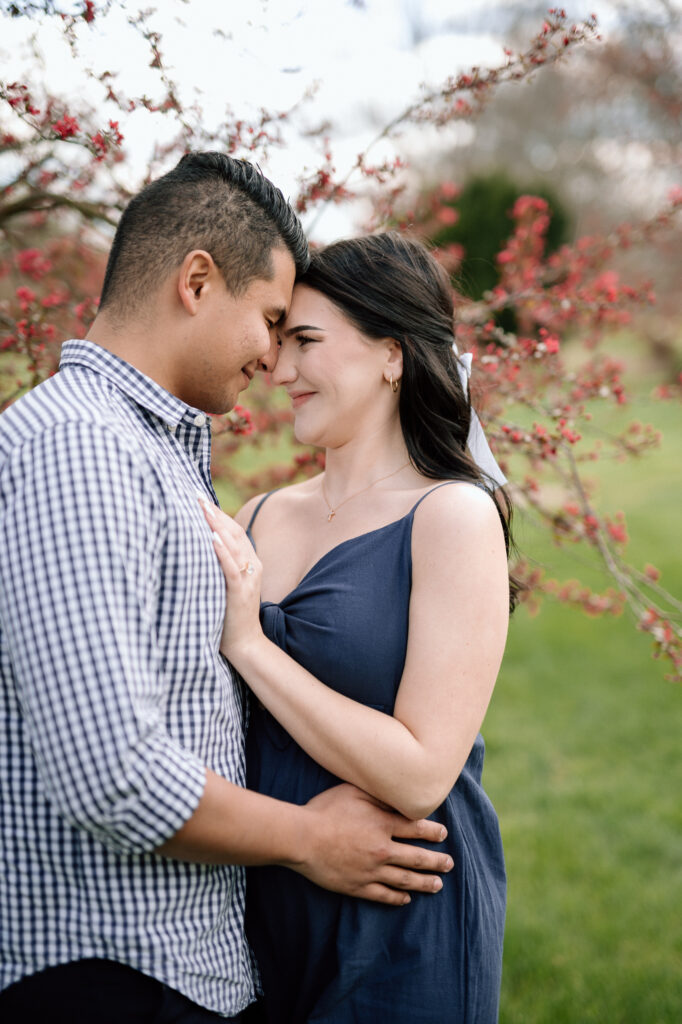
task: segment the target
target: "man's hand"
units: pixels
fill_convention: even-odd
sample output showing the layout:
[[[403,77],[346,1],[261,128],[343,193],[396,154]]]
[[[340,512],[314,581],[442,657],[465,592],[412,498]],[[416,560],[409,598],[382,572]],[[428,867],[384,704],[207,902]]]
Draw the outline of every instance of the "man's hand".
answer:
[[[451,856],[395,840],[412,839],[434,844],[445,840],[447,832],[440,823],[424,820],[410,821],[350,784],[339,784],[300,807],[240,787],[207,769],[204,793],[194,813],[174,835],[156,849],[157,854],[191,862],[254,865],[277,864],[296,870],[321,887],[344,894],[398,906],[410,901],[408,891],[436,893],[443,887],[439,874],[453,868]]]
[[[384,806],[364,792],[349,784],[342,784],[324,792],[309,802],[304,809],[310,823],[304,844],[308,853],[299,861],[289,865],[323,888],[387,904],[402,905],[411,901],[407,891],[434,893],[442,889],[442,881],[438,874],[449,871],[453,866],[452,858],[446,854],[395,841],[399,839],[416,839],[427,842],[442,842],[448,834],[440,823],[426,820],[411,821]]]

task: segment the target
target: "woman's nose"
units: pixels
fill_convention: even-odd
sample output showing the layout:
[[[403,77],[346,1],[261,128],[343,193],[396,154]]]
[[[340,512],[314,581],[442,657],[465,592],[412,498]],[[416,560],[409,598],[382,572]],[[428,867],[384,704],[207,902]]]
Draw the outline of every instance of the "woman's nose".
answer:
[[[280,385],[290,383],[297,378],[297,369],[292,355],[290,346],[286,345],[282,345],[276,350],[275,359],[275,364],[271,367],[272,379],[273,383]]]

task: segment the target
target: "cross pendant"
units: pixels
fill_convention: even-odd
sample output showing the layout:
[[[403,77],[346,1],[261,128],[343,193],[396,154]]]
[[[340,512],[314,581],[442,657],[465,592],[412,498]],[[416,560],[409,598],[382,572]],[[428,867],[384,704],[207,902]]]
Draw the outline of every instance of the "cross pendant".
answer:
[[[329,514],[328,515],[328,522],[331,522],[335,515],[336,514],[334,510],[330,510]]]

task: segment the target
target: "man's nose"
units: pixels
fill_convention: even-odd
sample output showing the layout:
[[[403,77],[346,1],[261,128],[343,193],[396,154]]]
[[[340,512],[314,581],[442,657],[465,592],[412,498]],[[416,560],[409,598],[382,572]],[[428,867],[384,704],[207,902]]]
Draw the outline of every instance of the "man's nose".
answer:
[[[269,336],[270,342],[269,347],[265,355],[260,358],[257,365],[258,370],[265,372],[271,372],[274,370],[278,360],[278,340],[276,331],[270,329]]]

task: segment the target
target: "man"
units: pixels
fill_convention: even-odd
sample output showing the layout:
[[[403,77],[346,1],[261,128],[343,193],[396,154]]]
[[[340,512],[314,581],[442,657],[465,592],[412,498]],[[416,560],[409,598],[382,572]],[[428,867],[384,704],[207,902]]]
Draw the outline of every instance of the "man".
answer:
[[[440,825],[409,822],[383,809],[351,786],[340,786],[298,808],[244,789],[244,694],[218,650],[224,609],[224,583],[197,500],[198,493],[215,499],[210,477],[210,414],[227,412],[255,373],[276,359],[275,324],[286,314],[297,269],[307,266],[307,247],[299,222],[279,191],[252,166],[215,153],[189,154],[131,201],[117,229],[106,273],[100,309],[86,341],[65,344],[59,373],[19,401],[0,418],[0,654],[2,761],[0,915],[0,1018],[9,1021],[31,1011],[42,1019],[78,1022],[203,1022],[237,1016],[253,997],[252,969],[243,930],[243,864],[284,863],[327,888],[389,903],[405,902],[407,889],[436,892],[441,880],[429,872],[449,870],[449,858],[391,838],[442,839]]]

